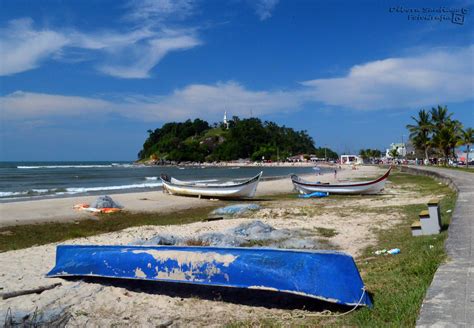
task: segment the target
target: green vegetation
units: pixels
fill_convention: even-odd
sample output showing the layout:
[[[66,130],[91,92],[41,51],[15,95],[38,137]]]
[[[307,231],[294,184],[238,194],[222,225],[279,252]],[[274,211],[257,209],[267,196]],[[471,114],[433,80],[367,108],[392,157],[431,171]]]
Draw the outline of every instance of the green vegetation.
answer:
[[[275,123],[267,121],[263,122],[257,118],[241,119],[234,116],[229,122],[229,128],[215,124],[211,127],[208,122],[198,119],[193,121],[189,120],[182,123],[166,123],[160,128],[148,131],[149,135],[138,155],[140,160],[146,160],[151,159],[167,161],[191,161],[200,162],[209,161],[232,160],[243,158],[249,158],[253,160],[259,160],[263,159],[272,161],[283,160],[290,156],[298,154],[314,154],[320,157],[337,158],[337,154],[329,149],[321,148],[316,149],[312,138],[304,131],[297,131],[284,126],[279,126]]]
[[[382,156],[382,152],[380,150],[374,149],[362,149],[359,151],[359,155],[362,159],[366,160],[371,160],[376,158],[380,158]]]
[[[316,230],[319,235],[323,237],[330,238],[335,236],[338,234],[336,230],[334,229],[329,228],[317,227]]]
[[[463,131],[463,126],[459,120],[452,119],[452,113],[449,113],[447,107],[438,106],[437,108],[432,108],[430,113],[423,109],[418,112],[418,117],[412,117],[416,124],[407,125],[407,128],[410,132],[410,139],[413,145],[418,152],[422,153],[424,158],[428,160],[431,155],[437,156],[443,159],[444,164],[447,164],[450,158],[455,158],[455,148],[459,146],[466,146],[466,150],[468,154],[471,146],[474,141],[474,132],[472,128],[467,128]]]
[[[202,207],[204,208],[191,209],[183,211],[163,214],[161,213],[130,213],[124,212],[100,215],[94,219],[84,220],[68,223],[52,223],[24,225],[0,228],[0,252],[25,248],[37,245],[41,245],[54,242],[59,242],[75,238],[85,237],[122,230],[131,227],[147,225],[179,225],[199,221],[207,217],[208,213],[216,207]]]

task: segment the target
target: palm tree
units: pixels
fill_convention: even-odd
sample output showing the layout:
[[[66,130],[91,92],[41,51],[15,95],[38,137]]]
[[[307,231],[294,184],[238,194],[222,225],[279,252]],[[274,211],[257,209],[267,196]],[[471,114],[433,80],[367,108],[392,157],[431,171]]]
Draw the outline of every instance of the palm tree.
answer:
[[[460,145],[465,145],[466,147],[466,168],[469,168],[469,155],[471,146],[474,142],[474,129],[470,128],[468,128],[463,131],[462,130],[461,138],[459,144]]]
[[[394,159],[398,158],[399,155],[398,151],[398,147],[396,148],[394,148],[389,151],[389,155]]]
[[[445,163],[447,165],[450,155],[454,154],[455,147],[459,144],[460,136],[460,131],[462,131],[462,126],[460,122],[456,120],[447,120],[441,128],[436,130],[432,140],[432,144],[438,149],[440,154],[444,157]]]
[[[443,157],[445,161],[445,165],[448,161],[448,160],[451,148],[451,142],[452,134],[449,128],[448,127],[444,127],[436,132],[432,140],[432,144],[437,148],[439,152]]]
[[[416,125],[412,125],[410,124],[406,126],[410,133],[410,138],[415,148],[422,150],[424,153],[426,161],[430,158],[428,153],[430,146],[431,139],[430,138],[430,134],[433,128],[433,124],[429,113],[423,109],[418,112],[418,117],[411,117],[416,123]],[[435,111],[434,107],[431,112]]]
[[[452,113],[447,114],[449,113],[448,112],[447,106],[441,107],[443,106],[438,105],[437,108],[432,107],[431,112],[431,119],[435,129],[439,130],[443,128],[446,124],[448,124],[451,119]]]
[[[457,120],[448,120],[447,125],[450,130],[452,134],[451,143],[451,149],[453,158],[457,157],[456,156],[455,151],[456,146],[458,146],[462,138],[463,132],[463,127],[461,122]]]

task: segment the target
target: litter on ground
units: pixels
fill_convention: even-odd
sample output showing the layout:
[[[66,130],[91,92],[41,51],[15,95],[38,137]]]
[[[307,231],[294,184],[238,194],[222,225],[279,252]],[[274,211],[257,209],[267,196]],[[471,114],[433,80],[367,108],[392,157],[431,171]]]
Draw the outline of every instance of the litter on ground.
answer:
[[[395,248],[388,250],[384,249],[375,251],[374,254],[377,255],[389,255],[387,254],[394,255],[399,254],[401,252],[399,248]]]
[[[327,192],[321,192],[317,191],[309,194],[301,194],[297,197],[302,198],[319,198],[326,197],[330,194]]]

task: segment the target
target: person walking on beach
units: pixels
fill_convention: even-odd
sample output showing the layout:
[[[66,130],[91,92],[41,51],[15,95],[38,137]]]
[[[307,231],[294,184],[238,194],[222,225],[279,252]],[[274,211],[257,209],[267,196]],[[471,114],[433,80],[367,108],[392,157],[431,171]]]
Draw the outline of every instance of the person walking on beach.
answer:
[[[334,172],[334,178],[336,181],[337,177],[337,169],[335,169]]]

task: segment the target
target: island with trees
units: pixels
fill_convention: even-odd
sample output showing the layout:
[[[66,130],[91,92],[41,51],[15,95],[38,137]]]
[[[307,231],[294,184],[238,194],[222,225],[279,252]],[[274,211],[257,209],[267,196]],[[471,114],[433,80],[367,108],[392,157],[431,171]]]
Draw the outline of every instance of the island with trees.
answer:
[[[267,121],[262,122],[259,118],[248,118],[244,119],[234,116],[227,124],[221,123],[210,124],[202,119],[188,120],[184,122],[170,122],[154,130],[148,130],[148,137],[138,155],[139,160],[144,161],[153,160],[159,162],[205,162],[228,161],[243,159],[249,159],[253,161],[283,161],[292,156],[302,154],[310,155],[321,158],[337,159],[337,153],[327,148],[316,148],[313,138],[305,131],[296,131],[291,128]]]

